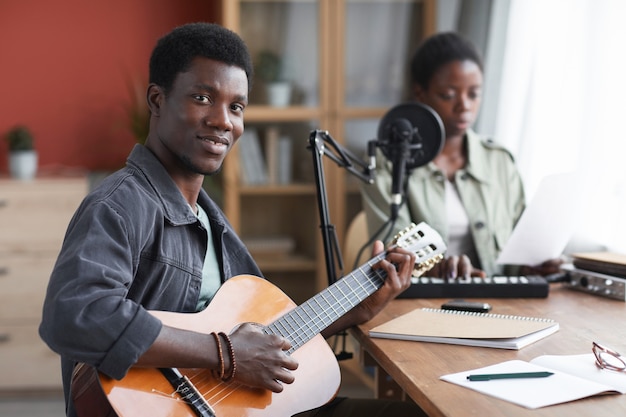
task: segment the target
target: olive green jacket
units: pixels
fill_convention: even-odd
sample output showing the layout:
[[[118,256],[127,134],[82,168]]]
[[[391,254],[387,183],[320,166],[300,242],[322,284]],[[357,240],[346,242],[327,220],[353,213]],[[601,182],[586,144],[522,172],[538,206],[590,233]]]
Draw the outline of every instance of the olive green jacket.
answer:
[[[525,206],[525,196],[521,177],[515,165],[512,155],[504,148],[488,140],[481,139],[474,131],[468,131],[466,137],[468,149],[468,162],[465,168],[459,170],[454,177],[462,201],[467,213],[474,242],[481,265],[477,265],[489,275],[502,274],[515,275],[517,268],[504,268],[495,262],[499,253],[508,239]],[[447,242],[447,224],[445,204],[445,175],[432,161],[426,165],[413,170],[408,179],[406,195],[391,236],[413,223],[425,222],[439,232]],[[390,217],[390,193],[392,182],[392,165],[379,151],[377,157],[377,167],[375,183],[362,186],[363,205],[367,216],[369,235],[372,236]]]

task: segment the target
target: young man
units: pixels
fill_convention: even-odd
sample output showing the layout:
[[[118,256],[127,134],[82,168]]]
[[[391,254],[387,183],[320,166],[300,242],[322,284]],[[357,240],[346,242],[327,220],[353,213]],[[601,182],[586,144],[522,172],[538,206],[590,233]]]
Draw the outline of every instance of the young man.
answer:
[[[129,156],[126,167],[111,175],[82,202],[69,226],[63,246],[49,283],[39,335],[62,357],[62,370],[68,417],[77,415],[69,392],[72,373],[76,363],[84,363],[115,379],[122,379],[132,367],[167,368],[206,368],[246,386],[281,392],[284,384],[293,384],[297,360],[284,352],[290,348],[290,341],[277,335],[268,335],[249,322],[238,326],[228,335],[207,334],[166,326],[147,310],[194,312],[205,309],[223,282],[234,276],[244,274],[261,276],[261,272],[219,209],[202,188],[203,178],[219,171],[226,156],[244,131],[244,114],[252,79],[252,65],[246,46],[236,34],[217,25],[197,23],[178,27],[158,41],[150,60],[150,83],[146,92],[151,115],[149,133],[144,146],[136,145]],[[324,331],[324,336],[369,319],[409,285],[415,256],[400,249],[391,251],[378,266],[389,276],[381,288]],[[342,409],[344,400],[325,408]],[[377,242],[374,253],[382,252],[382,243]]]

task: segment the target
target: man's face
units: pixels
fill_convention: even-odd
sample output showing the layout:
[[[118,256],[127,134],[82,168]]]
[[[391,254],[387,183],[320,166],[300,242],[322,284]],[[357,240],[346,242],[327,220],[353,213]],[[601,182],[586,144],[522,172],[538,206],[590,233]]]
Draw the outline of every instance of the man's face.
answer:
[[[209,175],[219,171],[228,152],[243,133],[244,126],[243,113],[248,101],[248,81],[243,69],[220,62],[197,56],[188,71],[178,74],[169,93],[165,96],[161,90],[156,99],[159,103],[155,138],[157,142],[157,146],[168,153],[169,171],[175,170],[182,174],[196,174]]]

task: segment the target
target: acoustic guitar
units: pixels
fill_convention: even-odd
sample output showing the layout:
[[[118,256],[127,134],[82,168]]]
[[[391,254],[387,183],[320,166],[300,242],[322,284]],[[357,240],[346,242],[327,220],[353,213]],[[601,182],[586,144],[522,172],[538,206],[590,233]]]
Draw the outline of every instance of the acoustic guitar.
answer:
[[[288,416],[318,407],[333,399],[340,386],[340,370],[334,353],[320,333],[383,285],[386,275],[385,271],[371,267],[387,255],[383,252],[299,306],[278,288],[262,278],[248,275],[233,277],[224,283],[206,309],[198,313],[150,312],[166,325],[199,332],[223,331],[227,333],[240,323],[247,322],[260,323],[267,334],[278,334],[288,339],[292,346],[288,353],[298,360],[299,368],[294,372],[295,383],[284,385],[284,391],[279,393],[243,386],[236,381],[224,382],[214,377],[209,369],[156,369],[132,367],[123,379],[115,380],[84,364],[78,364],[73,373],[71,390],[75,407],[80,417],[136,417],[140,416],[161,417],[234,417],[253,416],[276,417]],[[392,244],[417,254],[414,275],[422,275],[442,259],[446,247],[438,233],[425,223],[412,225],[397,235]]]

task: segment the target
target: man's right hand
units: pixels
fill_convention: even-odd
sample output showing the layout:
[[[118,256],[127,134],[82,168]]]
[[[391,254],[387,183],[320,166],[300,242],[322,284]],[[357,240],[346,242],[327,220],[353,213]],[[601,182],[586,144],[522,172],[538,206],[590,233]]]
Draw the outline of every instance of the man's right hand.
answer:
[[[234,379],[243,384],[251,387],[264,388],[276,392],[282,392],[284,383],[290,384],[294,382],[295,378],[291,371],[296,370],[299,363],[292,357],[286,354],[287,350],[291,348],[290,342],[281,336],[264,334],[259,325],[251,323],[245,323],[238,326],[229,336],[232,343],[236,365],[236,370]],[[228,360],[226,351],[223,359]],[[232,366],[228,362],[227,367]]]

